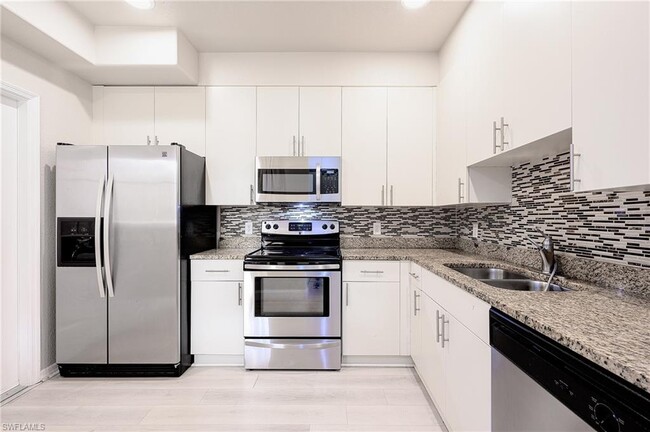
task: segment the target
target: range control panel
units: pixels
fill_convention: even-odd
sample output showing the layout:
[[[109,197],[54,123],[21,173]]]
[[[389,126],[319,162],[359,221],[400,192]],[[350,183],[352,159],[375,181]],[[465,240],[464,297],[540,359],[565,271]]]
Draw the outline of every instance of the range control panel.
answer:
[[[335,234],[339,234],[339,225],[338,221],[326,220],[317,220],[315,221],[266,221],[262,222],[262,234],[295,235],[312,235]]]

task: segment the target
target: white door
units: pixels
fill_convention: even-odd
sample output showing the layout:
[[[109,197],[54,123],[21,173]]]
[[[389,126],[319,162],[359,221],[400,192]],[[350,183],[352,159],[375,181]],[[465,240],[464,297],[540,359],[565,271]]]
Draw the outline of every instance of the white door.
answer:
[[[436,109],[438,113],[437,131],[438,135],[436,151],[436,205],[447,205],[468,202],[462,198],[466,195],[465,189],[467,172],[466,153],[466,75],[466,68],[458,62],[452,66],[441,82],[438,91],[438,103]]]
[[[341,156],[341,87],[300,87],[299,115],[300,123],[300,156]]]
[[[430,87],[420,88],[388,88],[388,139],[388,151],[387,155],[388,167],[388,204],[392,206],[431,206],[433,202],[433,196],[435,128],[435,89]]]
[[[104,87],[103,101],[104,117],[104,145],[140,145],[155,144],[155,99],[153,87]]]
[[[503,46],[504,59],[504,111],[507,124],[506,139],[512,148],[535,141],[571,127],[571,2],[553,1],[528,1],[506,0],[504,4],[503,24],[504,30]]]
[[[218,282],[207,282],[193,281],[192,285],[191,304],[192,313],[191,338],[191,353],[202,355],[214,354],[227,355],[243,355],[244,351],[242,291],[242,282],[238,281]]]
[[[400,318],[399,303],[400,289],[399,282],[344,282],[343,323],[342,337],[343,341],[343,355],[399,355],[399,330]]]
[[[577,155],[575,177],[581,181],[575,184],[575,188],[580,191],[648,184],[650,180],[650,82],[650,35],[649,31],[650,7],[649,2],[572,2],[572,55],[573,141]]]
[[[446,395],[445,418],[451,431],[491,431],[491,347],[475,335],[452,316],[445,312],[445,321],[444,336],[446,340],[445,345],[445,375],[447,391]]]
[[[419,288],[411,287],[411,300],[410,323],[410,346],[411,358],[419,372],[422,360],[422,351],[421,328],[423,319],[422,318],[422,310],[423,294]]]
[[[2,97],[2,139],[0,151],[0,259],[0,266],[1,340],[1,370],[0,381],[1,389],[0,394],[6,393],[19,385],[18,316],[18,304],[17,273],[18,269],[17,254],[17,227],[18,223],[17,204],[17,178],[18,122],[18,111],[16,102]]]
[[[342,119],[342,205],[371,206],[386,205],[386,186],[387,122],[387,88],[343,88]]]
[[[205,87],[198,86],[194,87],[182,87],[155,87],[155,134],[160,145],[169,145],[174,142],[183,145],[188,150],[200,156],[205,156],[206,132],[206,104]]]
[[[257,156],[298,156],[299,110],[299,87],[257,87]]]
[[[468,88],[467,99],[467,160],[469,164],[485,159],[493,155],[494,151],[493,121],[500,123],[500,117],[504,115],[502,107],[503,95],[503,63],[502,40],[502,3],[497,1],[480,1],[471,3],[464,18],[469,22],[463,27],[469,31],[466,55],[470,56],[467,83]],[[500,144],[500,135],[496,134],[496,141]]]
[[[253,190],[255,170],[256,138],[256,87],[208,87],[206,97],[206,205],[247,205],[254,204]]]
[[[430,393],[431,396],[440,412],[444,413],[446,405],[445,368],[444,350],[439,336],[441,328],[442,315],[446,312],[435,302],[423,292],[421,299],[422,326],[421,335],[422,340],[421,357],[421,377]]]

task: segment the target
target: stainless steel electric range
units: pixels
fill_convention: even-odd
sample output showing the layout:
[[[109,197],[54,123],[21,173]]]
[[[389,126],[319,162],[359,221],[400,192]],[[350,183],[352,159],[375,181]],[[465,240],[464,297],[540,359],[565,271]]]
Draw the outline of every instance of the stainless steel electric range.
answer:
[[[341,368],[341,263],[339,225],[337,221],[265,221],[262,225],[262,248],[247,255],[244,260],[244,309],[245,369],[322,369],[336,370]]]

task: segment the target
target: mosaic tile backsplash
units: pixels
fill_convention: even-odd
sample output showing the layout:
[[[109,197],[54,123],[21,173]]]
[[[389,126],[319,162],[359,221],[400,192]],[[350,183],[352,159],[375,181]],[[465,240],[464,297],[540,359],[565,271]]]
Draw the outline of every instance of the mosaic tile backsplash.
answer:
[[[570,192],[570,174],[569,153],[564,153],[556,156],[513,167],[513,200],[510,206],[471,207],[458,209],[455,221],[459,238],[471,238],[473,222],[479,222],[479,239],[485,242],[510,246],[529,247],[528,242],[524,238],[524,232],[540,240],[541,235],[534,235],[534,226],[553,236],[556,250],[580,257],[650,268],[650,191],[594,192]]]
[[[265,205],[249,207],[221,207],[221,238],[228,239],[243,236],[245,221],[253,221],[254,233],[258,237],[262,220],[275,218],[294,219],[339,219],[343,236],[361,240],[372,237],[372,222],[382,222],[382,235],[386,238],[401,236],[423,239],[456,237],[470,240],[474,221],[479,223],[479,241],[509,247],[531,247],[524,238],[525,232],[535,237],[534,228],[538,227],[553,236],[556,250],[579,257],[640,267],[650,268],[650,191],[591,192],[577,193],[570,192],[570,176],[569,153],[562,154],[513,167],[513,201],[511,205],[453,208],[409,207],[403,208],[345,207],[330,205]]]
[[[382,235],[387,236],[446,237],[456,236],[455,225],[448,223],[455,215],[455,209],[420,207],[389,208],[385,207],[344,207],[328,204],[309,205],[299,204],[279,205],[264,205],[249,207],[221,207],[221,238],[244,236],[244,222],[253,221],[254,234],[259,236],[262,221],[269,219],[289,219],[293,220],[328,219],[335,219],[340,221],[340,227],[342,235],[362,237],[371,237],[373,222],[381,222]]]

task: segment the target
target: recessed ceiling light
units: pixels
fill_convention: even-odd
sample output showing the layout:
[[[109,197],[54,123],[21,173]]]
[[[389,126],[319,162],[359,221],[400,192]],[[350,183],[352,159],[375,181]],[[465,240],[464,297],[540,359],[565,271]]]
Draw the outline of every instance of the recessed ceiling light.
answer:
[[[421,8],[427,4],[432,0],[401,0],[401,3],[404,8],[409,9],[417,9]]]
[[[134,7],[139,9],[146,10],[152,9],[155,5],[155,4],[154,0],[125,0],[127,3]]]

